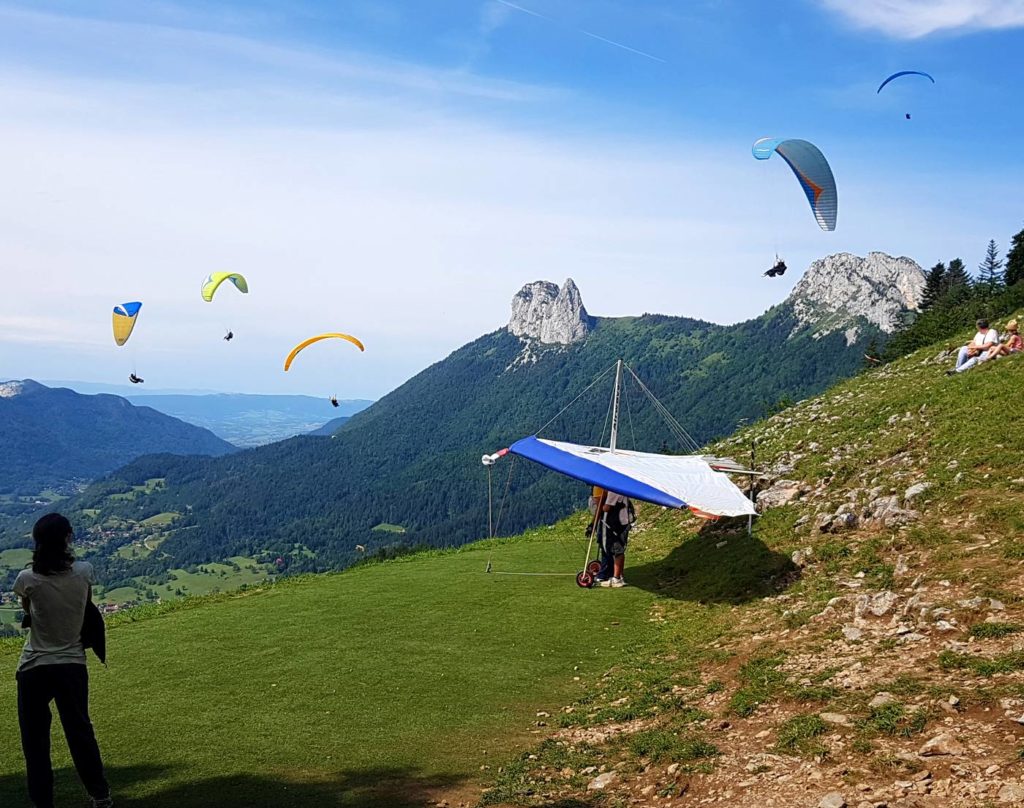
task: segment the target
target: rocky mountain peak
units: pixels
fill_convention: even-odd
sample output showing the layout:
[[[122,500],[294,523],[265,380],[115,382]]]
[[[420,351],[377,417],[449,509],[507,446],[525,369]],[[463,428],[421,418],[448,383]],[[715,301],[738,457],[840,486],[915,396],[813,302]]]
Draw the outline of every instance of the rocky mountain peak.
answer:
[[[585,339],[592,329],[593,322],[583,304],[580,292],[573,280],[569,277],[561,287],[551,282],[539,281],[525,285],[512,299],[512,315],[508,325],[509,332],[518,337],[536,340],[542,343],[567,345]]]
[[[915,261],[906,257],[894,257],[881,252],[870,252],[865,258],[846,253],[839,253],[814,261],[788,297],[801,326],[809,326],[815,329],[817,337],[845,329],[849,345],[859,337],[858,321],[864,320],[887,333],[894,333],[906,311],[916,311],[920,304],[925,286],[925,273]]]
[[[31,381],[25,381],[11,380],[9,381],[0,381],[0,399],[5,398],[12,398],[31,391],[33,387],[39,387],[39,385]]]

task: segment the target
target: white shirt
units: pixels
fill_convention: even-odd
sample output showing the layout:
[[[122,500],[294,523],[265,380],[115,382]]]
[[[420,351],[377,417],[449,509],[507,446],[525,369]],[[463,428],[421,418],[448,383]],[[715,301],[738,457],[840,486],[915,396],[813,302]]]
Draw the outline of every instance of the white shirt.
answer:
[[[613,508],[620,503],[627,505],[629,497],[609,491],[606,496],[605,505],[610,508]],[[618,509],[618,516],[620,524],[625,526],[630,524],[628,510],[628,506]],[[605,517],[611,516],[611,511]]]
[[[69,572],[43,576],[29,569],[22,570],[17,577],[14,586],[15,595],[29,598],[31,626],[18,667],[19,671],[47,664],[86,663],[86,654],[80,638],[89,591],[94,575],[93,566],[88,562],[74,561]]]
[[[976,346],[981,347],[991,346],[999,341],[999,335],[995,328],[989,328],[986,333],[977,332],[973,340],[973,342]]]

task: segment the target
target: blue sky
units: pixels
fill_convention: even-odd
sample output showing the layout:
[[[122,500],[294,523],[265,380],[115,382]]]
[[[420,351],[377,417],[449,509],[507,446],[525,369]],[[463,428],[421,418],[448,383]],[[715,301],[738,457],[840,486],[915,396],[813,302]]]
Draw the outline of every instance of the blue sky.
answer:
[[[1023,0],[825,0],[649,2],[614,0],[263,2],[56,2],[0,2],[0,130],[5,194],[0,202],[0,377],[73,378],[118,384],[133,366],[154,386],[376,398],[465,342],[505,324],[510,297],[526,281],[574,277],[594,315],[622,315],[656,311],[734,323],[782,301],[799,272],[772,283],[759,277],[778,249],[795,270],[830,252],[880,250],[912,257],[924,266],[958,255],[975,267],[990,237],[1003,246],[1024,224],[1018,90],[1024,59]],[[764,135],[807,138],[826,152],[839,183],[839,226],[834,234],[819,231],[785,165],[753,161],[749,144]],[[345,330],[364,338],[368,353],[321,349],[286,375],[279,368],[290,344],[320,330]],[[236,268],[249,276],[251,295],[202,304],[197,288],[208,271]],[[145,301],[138,331],[126,349],[116,349],[108,333],[111,305],[131,298]],[[938,84],[907,80],[874,94],[879,81],[892,71],[911,68],[931,71]],[[229,324],[239,336],[229,345],[219,338]]]

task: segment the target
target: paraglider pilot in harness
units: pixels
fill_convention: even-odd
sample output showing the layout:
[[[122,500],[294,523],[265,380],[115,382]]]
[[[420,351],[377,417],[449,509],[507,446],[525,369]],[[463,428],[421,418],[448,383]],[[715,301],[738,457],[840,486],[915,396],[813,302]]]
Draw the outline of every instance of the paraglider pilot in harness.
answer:
[[[223,339],[226,341],[230,341],[233,339],[234,335],[232,331],[230,330],[229,329]]]
[[[144,379],[137,376],[134,372],[130,374],[129,379],[132,384],[144,383]]]
[[[785,262],[776,256],[776,263],[770,269],[763,273],[764,276],[771,277],[781,276],[786,272],[787,268]]]
[[[336,396],[331,396],[330,401],[331,405],[336,408],[340,406],[338,400]]]

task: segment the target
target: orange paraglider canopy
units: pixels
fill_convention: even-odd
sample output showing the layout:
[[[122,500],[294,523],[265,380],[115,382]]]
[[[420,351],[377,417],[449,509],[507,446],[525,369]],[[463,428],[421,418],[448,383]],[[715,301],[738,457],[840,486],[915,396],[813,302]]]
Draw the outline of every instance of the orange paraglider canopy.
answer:
[[[322,340],[335,338],[345,340],[353,344],[361,351],[366,351],[363,343],[357,338],[347,334],[341,333],[326,333],[309,338],[294,347],[287,357],[284,364],[284,370],[288,371],[295,357],[303,350],[310,345]]]

